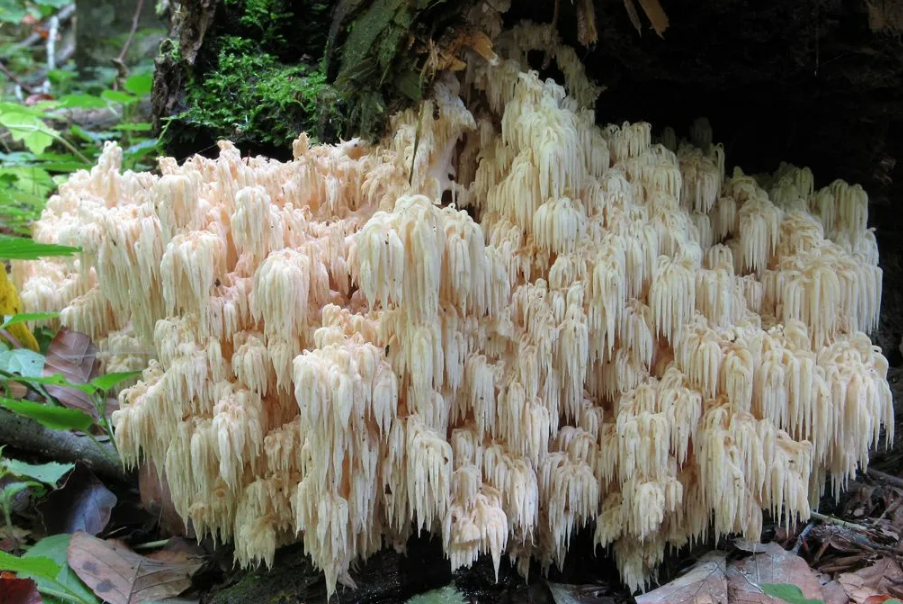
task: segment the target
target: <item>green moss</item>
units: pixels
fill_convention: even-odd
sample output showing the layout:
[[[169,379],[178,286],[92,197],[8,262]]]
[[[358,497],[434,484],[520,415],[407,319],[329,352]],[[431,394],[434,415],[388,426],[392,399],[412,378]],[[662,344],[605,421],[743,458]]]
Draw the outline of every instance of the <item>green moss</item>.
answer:
[[[225,0],[223,7],[228,33],[255,40],[265,50],[272,53],[280,53],[284,51],[303,47],[305,53],[310,54],[313,50],[318,56],[325,44],[325,25],[328,21],[328,15],[331,5],[329,1],[316,1],[294,2],[290,0]]]
[[[284,43],[287,23],[291,21],[292,14],[287,9],[288,3],[283,0],[226,0],[225,5],[227,10],[236,11],[239,23],[252,35],[258,38],[263,45],[276,45]]]
[[[268,145],[287,150],[300,132],[307,131],[314,139],[320,133],[334,129],[337,118],[337,103],[331,101],[333,95],[322,68],[306,64],[285,65],[272,55],[262,52],[253,40],[224,35],[219,41],[220,46],[215,69],[206,73],[204,79],[190,83],[185,104],[188,109],[171,119],[164,132],[165,138],[190,136],[192,131],[202,131],[209,137],[230,139],[237,143],[250,142],[255,146]]]

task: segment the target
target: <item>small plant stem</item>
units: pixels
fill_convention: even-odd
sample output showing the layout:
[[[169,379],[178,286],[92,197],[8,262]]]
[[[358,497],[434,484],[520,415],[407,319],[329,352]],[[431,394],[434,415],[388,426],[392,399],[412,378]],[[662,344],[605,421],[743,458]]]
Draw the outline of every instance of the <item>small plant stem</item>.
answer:
[[[166,546],[170,541],[170,539],[161,540],[150,542],[133,546],[134,550],[138,551],[154,549],[158,549]]]

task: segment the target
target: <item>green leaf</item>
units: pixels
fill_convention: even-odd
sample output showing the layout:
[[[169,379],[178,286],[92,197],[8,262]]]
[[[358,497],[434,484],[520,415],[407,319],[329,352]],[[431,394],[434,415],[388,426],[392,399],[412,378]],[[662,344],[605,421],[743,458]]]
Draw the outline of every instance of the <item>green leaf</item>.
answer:
[[[59,108],[82,108],[86,109],[103,108],[107,108],[107,103],[102,99],[93,95],[83,94],[63,95],[58,101]]]
[[[21,112],[5,112],[0,114],[0,123],[8,129],[14,140],[22,142],[32,153],[39,154],[48,148],[53,142],[58,133],[49,127],[38,117]]]
[[[32,260],[42,258],[50,257],[71,256],[81,251],[80,248],[65,246],[54,244],[42,244],[30,239],[8,236],[0,236],[0,259]]]
[[[71,534],[59,534],[44,538],[35,544],[24,554],[22,558],[47,558],[58,564],[61,570],[50,580],[44,578],[32,576],[24,578],[33,578],[38,585],[39,590],[43,588],[68,593],[85,604],[99,604],[98,598],[91,592],[71,569],[68,565],[68,556],[67,551],[71,538]],[[64,600],[56,598],[48,598],[46,593],[44,599],[49,604],[52,600],[55,604]]]
[[[112,139],[118,136],[112,132],[101,132],[99,133],[86,130],[74,123],[70,128],[69,131],[72,135],[80,138],[87,142],[96,143]]]
[[[24,8],[18,7],[0,7],[0,22],[4,22],[18,24],[24,19],[28,12]]]
[[[146,132],[152,130],[152,124],[144,122],[138,122],[140,123],[123,124],[115,125],[112,129],[117,131],[132,132]]]
[[[0,325],[0,329],[6,329],[11,326],[20,323],[32,321],[40,321],[57,318],[61,315],[57,312],[40,312],[38,313],[22,313],[9,317]]]
[[[110,90],[106,90],[101,93],[102,98],[108,101],[116,103],[127,104],[136,101],[137,97],[121,91]]]
[[[94,419],[88,414],[78,409],[72,409],[22,400],[21,401],[0,397],[0,406],[4,407],[17,414],[27,417],[36,421],[46,428],[54,430],[65,430],[76,429],[86,433],[94,423]]]
[[[0,113],[22,113],[39,117],[43,117],[44,112],[35,108],[34,106],[28,106],[12,102],[0,102]]]
[[[0,490],[0,501],[7,502],[11,502],[16,495],[32,487],[37,487],[43,491],[43,487],[40,483],[29,481],[25,481],[23,482],[13,482],[6,485]]]
[[[70,382],[60,373],[50,376],[41,376],[35,377],[27,376],[16,376],[6,377],[0,376],[0,382],[5,381],[13,381],[21,383],[37,385],[49,385],[78,390],[90,395],[95,393],[97,389],[92,384],[78,384]]]
[[[32,575],[55,580],[61,569],[59,565],[49,558],[43,557],[17,557],[0,550],[0,570],[8,571],[18,573],[28,573]]]
[[[45,356],[29,349],[22,348],[0,352],[0,370],[20,375],[29,378],[39,377],[43,370],[45,362]]]
[[[774,598],[780,599],[789,604],[824,604],[821,600],[813,599],[807,599],[799,587],[791,584],[762,584],[761,587],[765,594]]]
[[[9,182],[10,186],[17,190],[31,194],[39,198],[42,207],[51,190],[55,188],[52,178],[45,170],[33,164],[31,165],[18,165],[8,166],[4,165],[0,170],[0,176],[5,181]]]
[[[135,95],[142,96],[149,94],[152,90],[153,78],[152,74],[143,74],[141,75],[135,75],[127,78],[124,84],[125,89]]]
[[[94,386],[97,390],[103,391],[107,391],[120,383],[142,375],[142,371],[131,371],[125,372],[109,373],[98,377],[91,381],[90,385]]]
[[[54,462],[42,464],[31,464],[14,459],[2,459],[0,464],[13,474],[17,476],[30,478],[52,486],[56,485],[62,477],[75,467],[74,464],[66,464]]]
[[[86,164],[79,161],[71,161],[69,162],[46,162],[41,164],[41,167],[50,172],[69,174],[86,168]],[[56,178],[54,178],[54,182],[56,183]]]

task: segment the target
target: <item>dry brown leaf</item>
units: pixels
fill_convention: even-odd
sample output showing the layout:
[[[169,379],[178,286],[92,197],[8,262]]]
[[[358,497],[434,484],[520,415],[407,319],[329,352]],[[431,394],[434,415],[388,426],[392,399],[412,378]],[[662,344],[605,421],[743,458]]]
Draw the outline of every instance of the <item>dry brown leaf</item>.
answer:
[[[60,373],[72,384],[85,384],[96,376],[100,365],[96,349],[89,336],[62,327],[49,346],[45,358],[45,365],[42,375],[48,378]],[[82,410],[96,417],[97,412],[89,395],[76,389],[56,386],[47,386],[47,391],[64,406]],[[112,409],[108,409],[108,413],[112,413]]]
[[[822,590],[825,604],[849,604],[850,600],[842,586],[837,581],[833,580],[822,585]]]
[[[492,43],[488,36],[482,32],[476,32],[469,37],[469,46],[479,54],[484,59],[488,62],[493,63],[498,60],[496,53],[493,50]]]
[[[802,558],[774,543],[758,544],[753,555],[734,562],[727,569],[727,579],[731,602],[746,604],[774,604],[776,600],[762,592],[760,584],[789,584],[796,585],[808,599],[823,600],[823,595],[820,582],[816,574]]]
[[[145,510],[157,520],[161,532],[164,536],[187,535],[191,536],[182,519],[176,512],[165,476],[160,476],[154,464],[148,460],[139,467],[139,490],[141,502]]]
[[[18,578],[10,573],[4,572],[0,574],[0,604],[42,604],[43,601],[38,591],[35,581],[28,579]]]
[[[191,578],[203,564],[183,551],[169,555],[163,560],[158,560],[139,555],[126,547],[120,542],[102,540],[78,531],[72,536],[68,550],[68,564],[89,588],[100,598],[111,604],[138,604],[177,596],[191,587]]]
[[[113,508],[117,502],[117,497],[98,479],[87,465],[79,461],[74,469],[67,477],[64,485],[50,493],[37,507],[39,513],[48,535],[81,531],[94,535],[101,533],[109,522]]]
[[[719,552],[712,552],[704,556],[700,560],[692,569],[682,576],[661,587],[650,592],[636,597],[636,604],[728,604],[727,580],[725,571],[726,561],[726,555]]]
[[[903,571],[897,562],[890,558],[883,558],[871,566],[867,567],[855,572],[840,574],[836,580],[842,585],[848,597],[858,604],[863,604],[869,596],[893,593],[893,588],[903,582]]]
[[[639,0],[640,3],[646,15],[649,19],[653,28],[660,37],[663,37],[663,33],[669,26],[669,20],[661,5],[658,0]]]

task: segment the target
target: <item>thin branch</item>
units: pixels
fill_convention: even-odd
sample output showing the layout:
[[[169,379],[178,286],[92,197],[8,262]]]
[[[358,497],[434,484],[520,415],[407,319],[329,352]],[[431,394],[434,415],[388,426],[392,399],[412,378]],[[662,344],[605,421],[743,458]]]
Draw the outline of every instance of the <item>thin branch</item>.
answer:
[[[119,64],[124,63],[125,58],[132,43],[137,30],[144,2],[144,0],[138,0],[136,6],[129,35],[121,51],[116,60]]]
[[[832,516],[829,516],[815,512],[811,512],[810,516],[814,519],[826,523],[835,525],[854,531],[864,533],[870,533],[869,529],[863,526],[854,523],[848,522]]]
[[[33,94],[33,89],[28,85],[21,81],[14,73],[10,71],[4,63],[0,60],[0,72],[4,75],[11,81],[15,84],[19,86],[23,90],[29,94]]]

